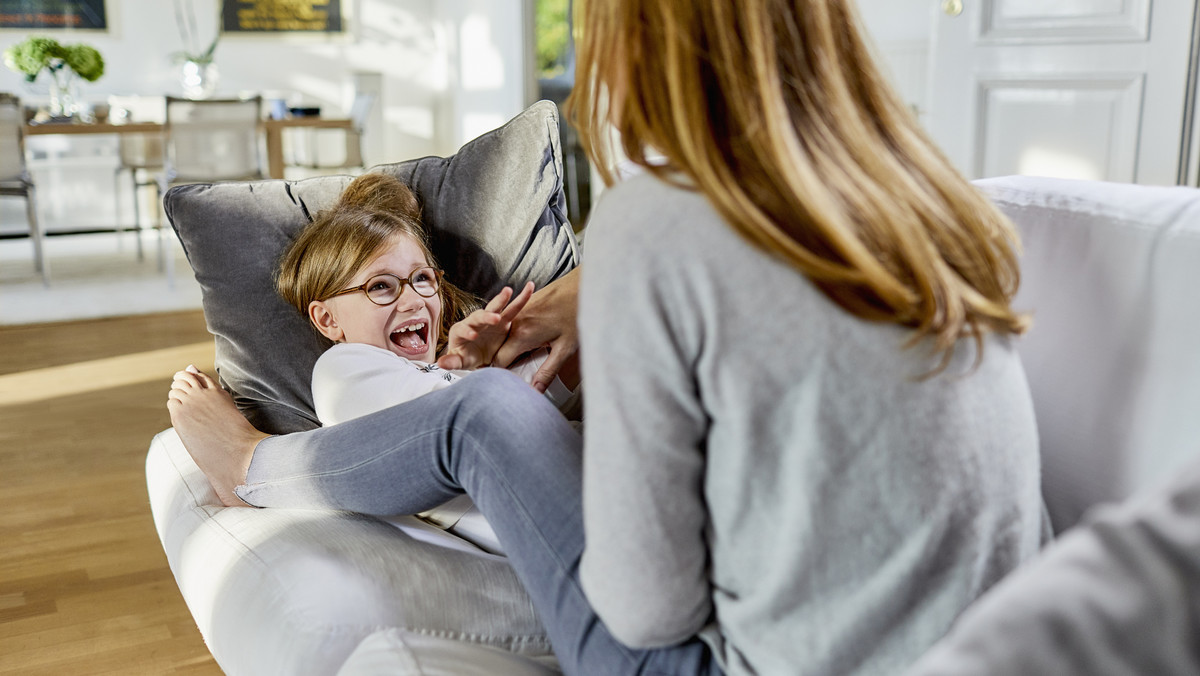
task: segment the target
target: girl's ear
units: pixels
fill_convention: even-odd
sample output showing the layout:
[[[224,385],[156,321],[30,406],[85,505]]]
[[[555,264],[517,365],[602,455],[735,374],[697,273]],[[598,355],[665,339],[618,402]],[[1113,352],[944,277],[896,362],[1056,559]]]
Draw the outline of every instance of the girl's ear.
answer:
[[[338,326],[334,315],[324,301],[312,301],[308,307],[308,314],[311,322],[321,334],[335,342],[341,342],[344,338],[344,332]]]

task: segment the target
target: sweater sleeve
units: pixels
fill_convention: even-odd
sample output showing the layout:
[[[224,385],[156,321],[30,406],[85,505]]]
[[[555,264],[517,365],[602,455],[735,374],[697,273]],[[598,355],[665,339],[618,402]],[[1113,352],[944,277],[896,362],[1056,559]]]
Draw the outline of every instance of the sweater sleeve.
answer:
[[[581,288],[580,307],[581,355],[589,389],[585,402],[584,511],[586,547],[581,564],[581,583],[597,613],[618,640],[635,648],[671,645],[693,637],[708,621],[712,610],[705,535],[708,519],[703,497],[704,467],[703,443],[708,423],[698,396],[690,362],[699,344],[693,321],[673,293],[669,275],[651,243],[640,240],[636,228],[623,227],[628,214],[612,214],[613,209],[592,214]]]
[[[332,425],[388,408],[450,385],[458,376],[451,372],[438,369],[422,370],[412,362],[380,348],[363,344],[344,343],[333,346],[320,357],[314,367],[312,385],[315,412],[323,425]]]

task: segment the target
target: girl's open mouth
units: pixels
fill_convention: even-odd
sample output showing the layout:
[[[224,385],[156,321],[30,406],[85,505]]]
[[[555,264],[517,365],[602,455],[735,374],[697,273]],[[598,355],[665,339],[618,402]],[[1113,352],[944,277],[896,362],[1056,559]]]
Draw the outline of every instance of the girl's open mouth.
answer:
[[[390,340],[404,352],[414,354],[424,354],[428,347],[428,322],[416,322],[398,328],[390,334]]]

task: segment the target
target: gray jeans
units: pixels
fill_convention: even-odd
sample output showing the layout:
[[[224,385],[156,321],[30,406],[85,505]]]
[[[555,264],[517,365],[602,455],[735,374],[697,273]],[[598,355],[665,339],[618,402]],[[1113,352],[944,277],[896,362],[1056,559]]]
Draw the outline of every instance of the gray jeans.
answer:
[[[502,369],[482,369],[450,387],[365,417],[327,428],[264,439],[258,446],[239,496],[251,504],[266,507],[329,508],[378,515],[415,513],[434,507],[465,491],[488,519],[547,628],[555,653],[566,674],[721,674],[708,646],[696,638],[678,646],[657,650],[633,650],[617,642],[591,608],[578,581],[578,567],[584,544],[581,495],[582,475],[582,438],[547,400],[514,375]]]

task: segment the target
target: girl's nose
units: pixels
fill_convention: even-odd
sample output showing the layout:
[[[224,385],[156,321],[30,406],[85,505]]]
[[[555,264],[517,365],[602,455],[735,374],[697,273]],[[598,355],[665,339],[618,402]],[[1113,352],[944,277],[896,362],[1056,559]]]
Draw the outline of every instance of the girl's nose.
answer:
[[[410,284],[405,284],[395,306],[398,311],[411,311],[420,308],[424,303],[425,299],[415,292]]]

